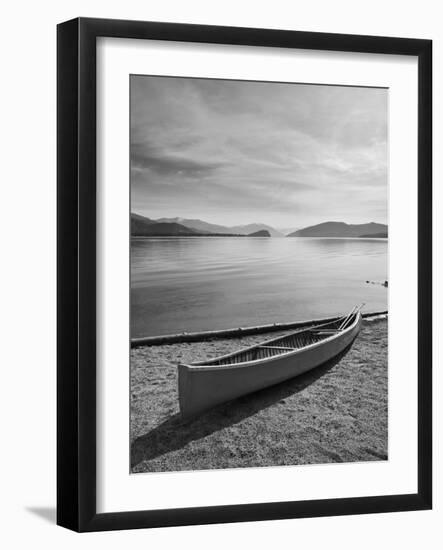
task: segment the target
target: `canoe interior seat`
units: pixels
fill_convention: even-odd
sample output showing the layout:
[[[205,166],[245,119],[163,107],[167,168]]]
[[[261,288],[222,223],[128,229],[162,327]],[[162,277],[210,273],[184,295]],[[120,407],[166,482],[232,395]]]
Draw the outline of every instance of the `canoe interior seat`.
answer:
[[[340,332],[339,330],[335,329],[311,329],[311,333],[312,332],[318,335],[332,335],[337,333]]]
[[[328,330],[324,329],[326,330],[318,330],[312,331],[319,335],[329,336],[332,334],[337,334],[338,330]]]
[[[259,345],[258,348],[267,349],[272,349],[285,350],[289,350],[287,351],[298,349],[298,348],[291,347],[285,346],[275,346]]]

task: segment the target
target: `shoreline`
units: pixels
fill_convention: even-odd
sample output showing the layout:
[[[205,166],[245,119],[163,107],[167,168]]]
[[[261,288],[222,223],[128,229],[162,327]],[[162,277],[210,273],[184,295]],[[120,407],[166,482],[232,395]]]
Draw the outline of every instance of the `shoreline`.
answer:
[[[275,323],[271,324],[218,330],[193,332],[184,332],[176,334],[170,334],[155,336],[131,338],[131,348],[143,346],[153,346],[166,344],[192,342],[202,342],[217,338],[228,338],[258,334],[265,334],[275,332],[285,331],[290,329],[308,327],[337,320],[341,317],[336,316],[317,319],[296,321],[284,323]],[[369,312],[362,313],[363,320],[388,315],[388,310]]]
[[[319,464],[330,462],[356,462],[387,459],[387,318],[365,319],[360,333],[353,345],[344,355],[304,375],[217,407],[190,422],[182,422],[179,414],[175,365],[179,362],[194,361],[227,353],[261,341],[264,334],[199,341],[131,348],[131,472],[152,472],[288,465]]]

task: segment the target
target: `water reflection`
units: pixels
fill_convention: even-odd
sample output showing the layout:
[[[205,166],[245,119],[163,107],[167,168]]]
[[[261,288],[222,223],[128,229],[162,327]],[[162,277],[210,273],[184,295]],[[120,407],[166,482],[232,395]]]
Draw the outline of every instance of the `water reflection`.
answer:
[[[367,302],[367,309],[386,309],[388,291],[379,285],[368,285],[365,280],[384,281],[387,277],[387,241],[382,239],[256,238],[155,238],[133,239],[131,247],[131,321],[133,337],[198,330],[216,329],[292,320],[339,313],[362,301]]]

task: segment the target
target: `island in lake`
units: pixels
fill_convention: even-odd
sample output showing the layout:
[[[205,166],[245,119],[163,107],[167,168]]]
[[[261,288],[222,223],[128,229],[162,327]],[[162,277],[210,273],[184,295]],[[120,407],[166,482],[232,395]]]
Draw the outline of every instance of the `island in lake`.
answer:
[[[271,237],[270,232],[267,230],[263,229],[252,233],[246,236],[253,237]]]

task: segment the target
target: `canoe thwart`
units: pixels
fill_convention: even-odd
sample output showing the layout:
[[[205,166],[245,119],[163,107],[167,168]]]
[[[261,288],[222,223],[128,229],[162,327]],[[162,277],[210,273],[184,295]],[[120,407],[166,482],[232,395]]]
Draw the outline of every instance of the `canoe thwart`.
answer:
[[[298,349],[298,348],[291,347],[285,346],[273,346],[263,345],[259,345],[258,348],[263,349],[272,349],[285,350],[289,350],[287,351]]]

